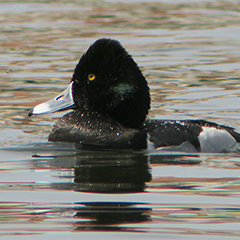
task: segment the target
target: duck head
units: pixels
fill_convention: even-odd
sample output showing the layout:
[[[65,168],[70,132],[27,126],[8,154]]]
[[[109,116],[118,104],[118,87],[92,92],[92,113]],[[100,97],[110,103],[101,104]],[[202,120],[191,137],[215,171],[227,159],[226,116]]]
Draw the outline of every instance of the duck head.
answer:
[[[66,90],[53,99],[44,103],[37,105],[29,111],[29,116],[33,115],[49,113],[69,109],[74,109],[83,113],[90,112],[96,112],[100,114],[106,114],[126,127],[134,128],[136,129],[141,127],[148,113],[150,106],[150,100],[149,89],[146,81],[136,63],[118,41],[110,39],[100,39],[93,43],[89,48],[85,54],[83,54],[74,71],[72,79]]]

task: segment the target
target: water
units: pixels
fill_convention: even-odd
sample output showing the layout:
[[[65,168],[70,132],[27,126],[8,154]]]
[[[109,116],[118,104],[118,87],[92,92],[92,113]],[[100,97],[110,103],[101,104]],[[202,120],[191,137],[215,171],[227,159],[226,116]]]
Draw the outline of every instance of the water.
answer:
[[[38,103],[48,100],[64,89],[70,81],[73,70],[81,55],[97,38],[106,37],[118,39],[138,63],[148,80],[151,91],[152,105],[150,116],[165,119],[193,119],[200,118],[232,126],[240,132],[240,69],[239,65],[240,47],[240,10],[239,1],[156,1],[60,1],[0,1],[0,30],[0,153],[0,236],[8,238],[39,239],[59,238],[88,239],[92,238],[105,239],[129,239],[135,237],[142,239],[238,239],[240,235],[240,159],[239,152],[215,154],[189,154],[168,152],[152,153],[103,149],[84,149],[76,144],[58,143],[47,143],[47,137],[55,120],[62,116],[63,112],[41,116],[27,117],[28,110]]]

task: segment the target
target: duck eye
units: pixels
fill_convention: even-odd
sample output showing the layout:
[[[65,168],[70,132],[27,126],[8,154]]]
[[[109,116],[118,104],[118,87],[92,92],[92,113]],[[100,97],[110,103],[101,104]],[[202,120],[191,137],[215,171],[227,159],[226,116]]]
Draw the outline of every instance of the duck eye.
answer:
[[[88,76],[88,80],[91,81],[92,81],[97,77],[93,74],[89,74]]]

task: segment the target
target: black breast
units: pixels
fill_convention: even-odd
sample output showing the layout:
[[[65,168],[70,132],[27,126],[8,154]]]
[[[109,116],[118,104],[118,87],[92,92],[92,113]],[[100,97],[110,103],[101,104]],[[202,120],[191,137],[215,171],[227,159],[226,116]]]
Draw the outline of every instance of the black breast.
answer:
[[[52,131],[49,136],[49,141],[56,141],[73,142],[90,145],[100,146],[121,148],[128,149],[144,149],[147,147],[146,138],[146,133],[144,129],[138,130],[125,127],[111,118],[107,116],[103,116],[95,112],[91,112],[81,113],[78,111],[74,111],[65,115],[56,122]]]

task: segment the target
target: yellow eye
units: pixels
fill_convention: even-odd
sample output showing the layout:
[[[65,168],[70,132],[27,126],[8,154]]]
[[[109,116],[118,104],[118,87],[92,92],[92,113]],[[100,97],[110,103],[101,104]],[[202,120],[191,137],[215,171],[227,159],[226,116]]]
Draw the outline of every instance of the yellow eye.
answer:
[[[97,77],[93,74],[89,74],[88,76],[88,80],[91,81],[92,81]]]

